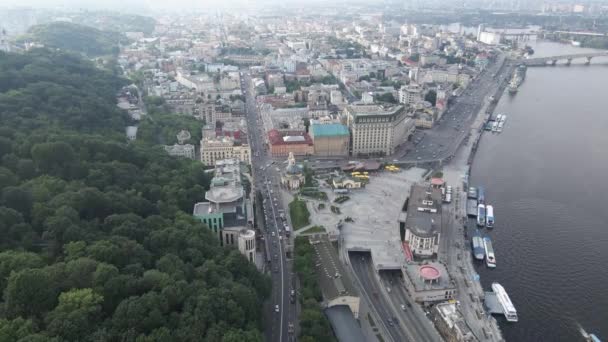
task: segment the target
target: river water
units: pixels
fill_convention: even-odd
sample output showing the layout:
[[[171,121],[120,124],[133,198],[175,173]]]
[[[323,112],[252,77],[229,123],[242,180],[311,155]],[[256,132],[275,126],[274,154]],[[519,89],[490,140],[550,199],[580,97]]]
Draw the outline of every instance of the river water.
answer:
[[[515,96],[504,94],[495,112],[509,115],[501,134],[484,133],[471,170],[471,186],[484,185],[487,202],[494,206],[496,225],[493,230],[481,232],[492,237],[497,260],[497,269],[491,270],[479,263],[477,269],[485,289],[490,290],[492,282],[497,281],[505,287],[518,311],[519,323],[508,323],[501,317],[497,317],[506,341],[583,341],[577,324],[607,341],[608,335],[608,60],[597,58],[588,66],[581,65],[529,68],[524,82]],[[590,50],[551,42],[528,43],[536,50],[535,57],[585,52]]]

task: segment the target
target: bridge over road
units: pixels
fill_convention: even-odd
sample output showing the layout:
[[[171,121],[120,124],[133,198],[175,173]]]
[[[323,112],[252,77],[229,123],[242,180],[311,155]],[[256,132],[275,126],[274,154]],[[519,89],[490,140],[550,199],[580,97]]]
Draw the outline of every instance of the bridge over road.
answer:
[[[566,61],[565,65],[570,65],[573,59],[586,59],[585,64],[590,64],[593,57],[604,57],[608,56],[608,51],[604,52],[599,52],[576,54],[564,55],[544,57],[524,59],[522,63],[528,66],[537,66],[556,65],[558,61]]]

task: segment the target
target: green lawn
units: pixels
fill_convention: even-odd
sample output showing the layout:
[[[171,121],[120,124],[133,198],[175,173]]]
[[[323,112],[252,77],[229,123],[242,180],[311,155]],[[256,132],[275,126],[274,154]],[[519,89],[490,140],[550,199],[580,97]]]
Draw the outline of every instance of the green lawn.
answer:
[[[291,221],[294,230],[301,228],[309,224],[309,218],[310,214],[306,206],[306,202],[302,200],[294,199],[289,205]]]
[[[325,228],[322,226],[314,226],[304,231],[304,233],[322,233],[326,232]]]

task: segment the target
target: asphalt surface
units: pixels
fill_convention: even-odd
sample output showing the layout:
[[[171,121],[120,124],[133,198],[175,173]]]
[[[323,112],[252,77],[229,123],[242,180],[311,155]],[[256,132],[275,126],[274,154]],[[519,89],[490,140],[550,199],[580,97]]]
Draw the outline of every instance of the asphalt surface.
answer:
[[[474,79],[465,92],[450,102],[448,109],[431,130],[416,130],[410,142],[401,147],[394,158],[402,162],[430,162],[442,160],[454,155],[457,149],[469,133],[471,125],[485,102],[490,101],[491,92],[495,89],[494,85],[506,77],[512,76],[508,72],[508,68],[504,68],[498,72],[505,57],[500,54],[494,63],[489,64],[487,68]]]
[[[349,252],[349,259],[356,276],[361,284],[364,296],[367,297],[370,304],[375,310],[378,315],[381,322],[374,322],[378,325],[380,324],[384,325],[392,340],[396,342],[403,342],[408,341],[415,342],[424,340],[416,340],[408,334],[410,329],[405,327],[403,323],[394,323],[400,320],[396,317],[400,314],[383,294],[379,284],[376,279],[375,272],[370,254],[362,252]]]
[[[292,278],[292,266],[286,255],[286,243],[290,240],[285,234],[284,223],[280,215],[280,210],[287,210],[282,207],[279,173],[275,171],[276,165],[269,165],[274,162],[269,158],[264,144],[261,120],[255,103],[255,95],[252,89],[250,74],[243,72],[242,85],[243,91],[246,96],[246,112],[249,142],[252,154],[252,170],[254,181],[254,190],[261,190],[264,200],[263,209],[265,217],[266,227],[261,227],[270,255],[266,256],[267,265],[270,269],[272,282],[272,293],[266,309],[266,341],[295,341],[294,334],[290,333],[288,328],[290,323],[297,325],[296,319],[297,315],[296,304],[292,302],[290,297],[295,283]]]
[[[414,341],[442,341],[440,335],[426,315],[426,314],[418,304],[412,302],[406,291],[402,276],[400,271],[381,271],[380,276],[383,287],[392,289],[387,295],[391,301],[400,311],[396,318],[403,322],[405,328]]]

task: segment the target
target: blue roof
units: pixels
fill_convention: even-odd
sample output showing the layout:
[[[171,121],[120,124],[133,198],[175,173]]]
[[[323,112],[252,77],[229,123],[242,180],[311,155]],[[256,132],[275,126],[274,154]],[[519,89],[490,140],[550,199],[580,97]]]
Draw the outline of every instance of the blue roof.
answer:
[[[349,135],[349,131],[345,125],[334,123],[336,124],[315,124],[311,125],[312,131],[314,137],[341,136],[345,136]]]

